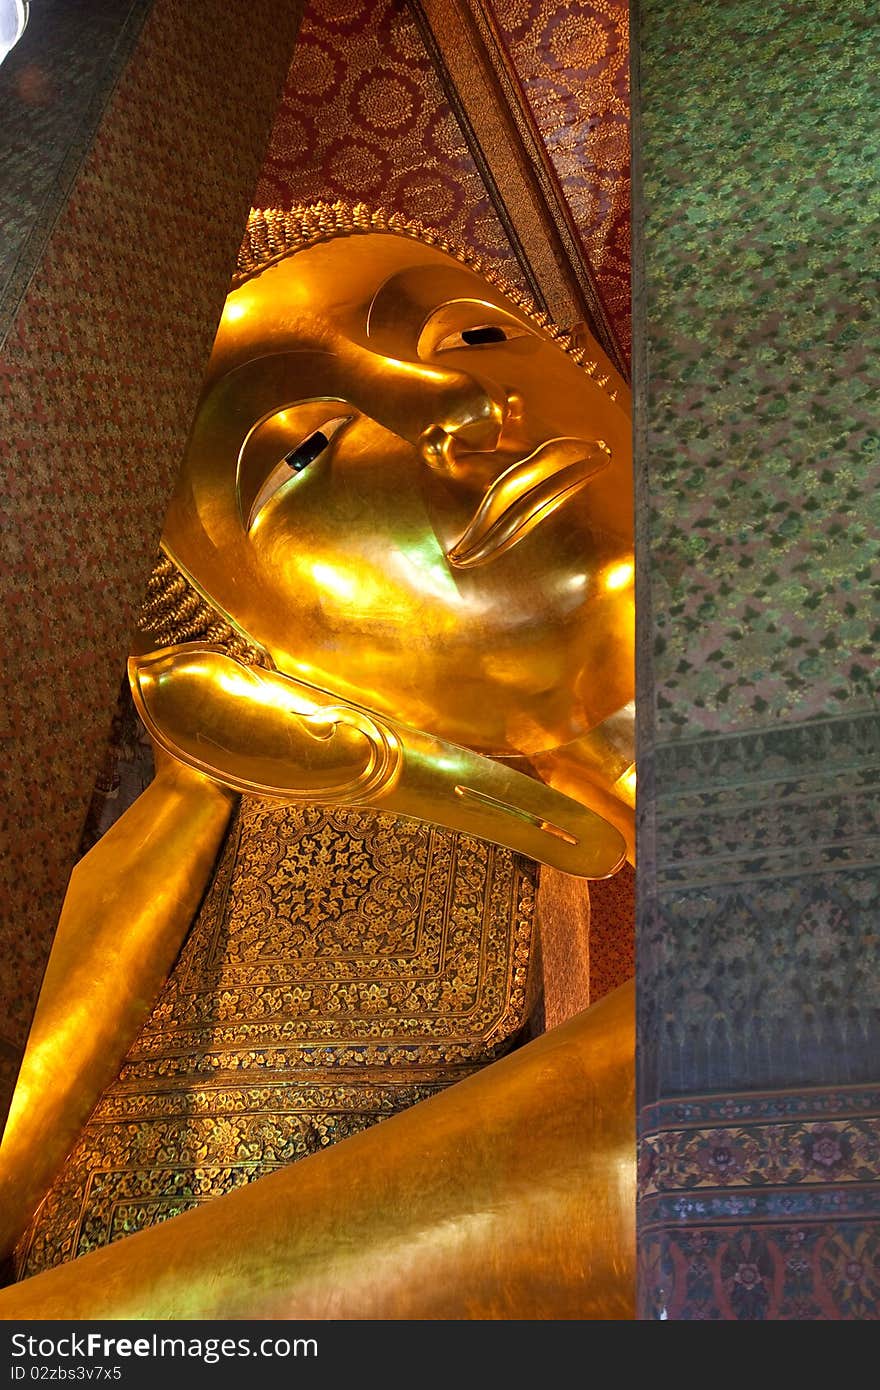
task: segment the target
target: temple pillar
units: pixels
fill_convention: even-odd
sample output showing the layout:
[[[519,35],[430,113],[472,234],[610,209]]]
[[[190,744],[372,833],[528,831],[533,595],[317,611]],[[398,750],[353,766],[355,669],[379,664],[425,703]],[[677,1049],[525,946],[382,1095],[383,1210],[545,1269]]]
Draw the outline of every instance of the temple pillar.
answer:
[[[3,169],[0,288],[2,456],[2,646],[5,666],[0,964],[4,1025],[1,1115],[11,1091],[108,729],[132,623],[153,561],[169,494],[178,469],[295,37],[301,6],[256,0],[242,6],[215,0],[137,0],[123,7],[104,0],[46,0],[33,8],[25,36],[0,69],[3,121],[12,154]]]
[[[871,20],[860,3],[686,5],[640,0],[639,13],[635,292],[639,665],[638,1060],[641,1146],[640,1317],[654,1319],[861,1319],[877,1317],[878,1040],[876,997],[880,858],[871,789],[880,759],[876,664],[877,624],[867,596],[877,560],[876,489],[876,278],[865,274],[876,103],[869,92]]]

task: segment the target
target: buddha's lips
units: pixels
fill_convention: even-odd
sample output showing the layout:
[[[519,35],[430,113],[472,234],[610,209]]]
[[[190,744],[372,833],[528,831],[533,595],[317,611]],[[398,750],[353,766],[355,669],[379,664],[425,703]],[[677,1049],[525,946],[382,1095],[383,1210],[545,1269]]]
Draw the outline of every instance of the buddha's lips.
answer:
[[[544,443],[529,456],[512,465],[491,484],[470,524],[447,553],[447,558],[457,568],[472,568],[484,563],[514,546],[610,461],[611,451],[604,442],[563,438]]]

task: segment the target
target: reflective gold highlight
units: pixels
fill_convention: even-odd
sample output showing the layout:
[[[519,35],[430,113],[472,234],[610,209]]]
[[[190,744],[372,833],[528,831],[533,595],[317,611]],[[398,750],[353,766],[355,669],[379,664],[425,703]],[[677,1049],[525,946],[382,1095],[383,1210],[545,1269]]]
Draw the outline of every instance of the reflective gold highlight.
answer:
[[[519,771],[390,721],[375,719],[359,708],[334,704],[324,692],[275,672],[240,664],[224,652],[192,643],[146,655],[131,662],[132,687],[138,712],[157,743],[182,763],[223,782],[228,788],[284,801],[362,805],[444,825],[495,842],[566,871],[595,878],[608,877],[623,864],[626,848],[619,832],[579,802],[551,790]]]

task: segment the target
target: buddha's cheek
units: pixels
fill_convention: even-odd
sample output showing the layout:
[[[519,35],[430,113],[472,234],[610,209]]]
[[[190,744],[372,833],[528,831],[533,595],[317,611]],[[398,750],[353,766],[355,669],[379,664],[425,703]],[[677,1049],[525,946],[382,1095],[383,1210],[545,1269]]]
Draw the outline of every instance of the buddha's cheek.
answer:
[[[633,693],[626,614],[621,604],[604,597],[573,610],[547,608],[529,614],[526,604],[484,602],[458,607],[441,594],[388,583],[388,572],[363,575],[355,565],[344,567],[337,556],[335,567],[326,562],[310,587],[305,571],[297,611],[291,615],[290,671],[396,719],[488,753],[535,753],[571,742],[627,702]]]
[[[261,636],[283,669],[378,712],[487,753],[537,753],[571,742],[632,699],[630,588],[608,590],[608,575],[615,581],[622,551],[620,542],[591,533],[583,505],[564,508],[509,551],[471,570],[452,567],[424,511],[410,472],[389,487],[393,464],[380,479],[364,470],[347,477],[339,468],[319,486],[305,478],[288,504],[271,505],[251,544],[261,572]]]
[[[559,747],[582,736],[633,699],[632,639],[633,615],[632,603],[602,595],[575,613],[542,613],[540,623],[500,628],[495,641],[485,647],[478,664],[482,683],[479,708],[483,711],[483,737],[487,748],[502,735],[511,750],[528,755]]]

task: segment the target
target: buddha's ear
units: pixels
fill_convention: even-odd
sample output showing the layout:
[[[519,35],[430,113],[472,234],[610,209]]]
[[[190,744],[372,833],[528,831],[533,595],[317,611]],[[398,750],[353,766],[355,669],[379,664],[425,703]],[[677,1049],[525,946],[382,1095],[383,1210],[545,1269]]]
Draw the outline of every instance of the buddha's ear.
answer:
[[[284,802],[352,805],[413,818],[484,839],[569,873],[590,878],[608,877],[623,865],[625,840],[613,826],[580,803],[508,766],[334,698],[331,694],[273,671],[241,664],[217,646],[193,643],[132,657],[128,666],[135,704],[151,736],[175,758],[235,790]]]

